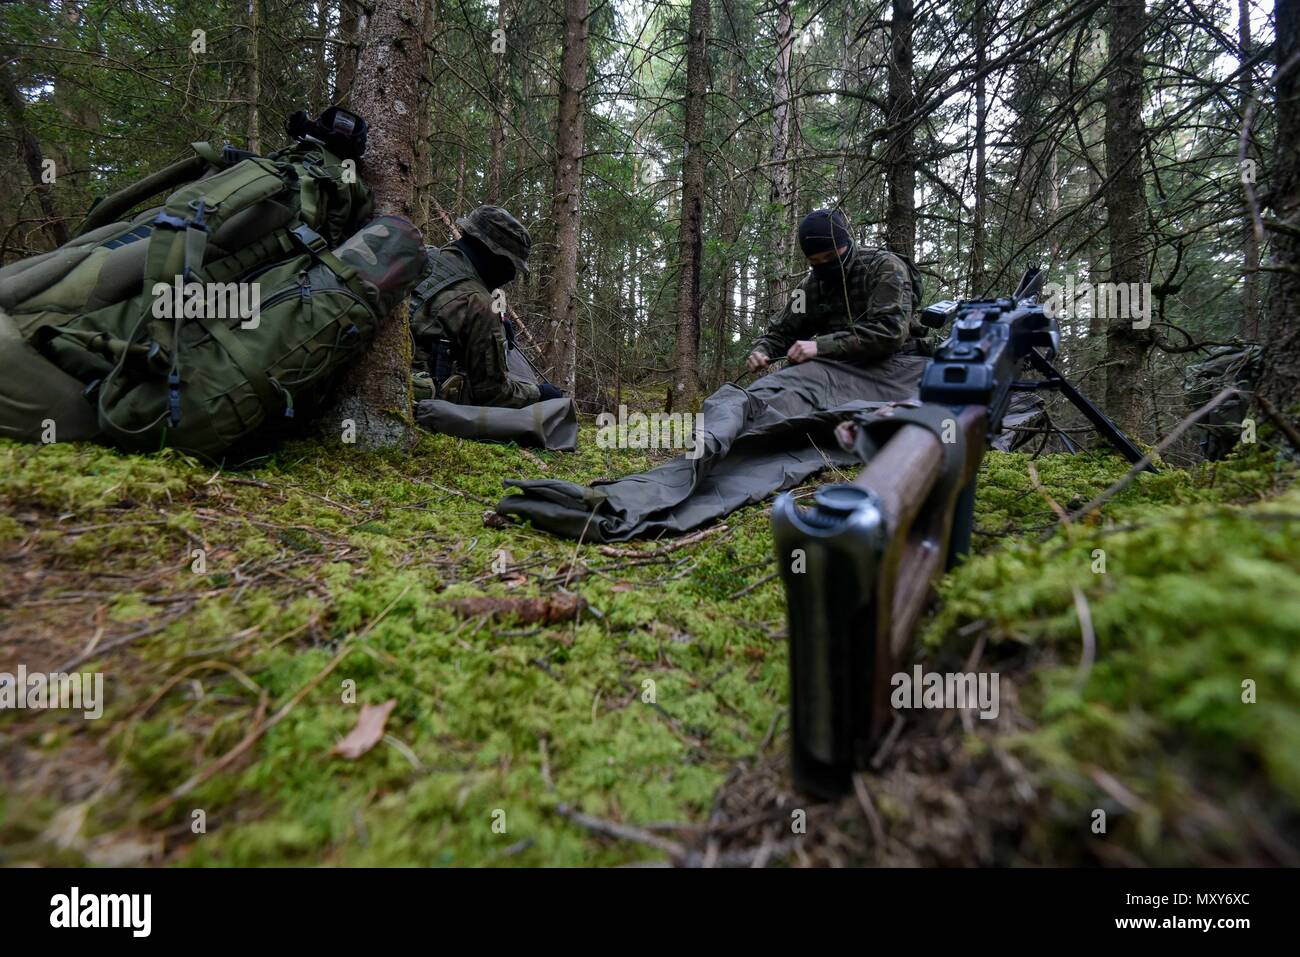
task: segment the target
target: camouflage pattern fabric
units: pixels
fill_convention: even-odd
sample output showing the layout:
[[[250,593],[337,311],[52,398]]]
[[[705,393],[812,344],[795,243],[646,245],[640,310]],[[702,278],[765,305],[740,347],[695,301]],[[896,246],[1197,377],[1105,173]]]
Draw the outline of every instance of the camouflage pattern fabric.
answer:
[[[1214,347],[1206,359],[1187,367],[1184,376],[1184,389],[1189,411],[1199,409],[1225,388],[1234,385],[1247,392],[1252,389],[1260,371],[1262,348],[1256,345]],[[1195,429],[1200,438],[1200,446],[1207,459],[1216,460],[1228,454],[1240,439],[1242,422],[1248,413],[1250,401],[1249,395],[1238,395],[1222,403],[1198,423]]]
[[[391,313],[419,280],[424,264],[422,256],[412,255],[412,250],[420,247],[422,240],[419,230],[408,220],[393,216],[380,216],[371,221],[334,250],[334,255],[345,264],[352,267],[366,288],[372,304],[380,315],[387,316]]]
[[[811,270],[770,326],[769,331],[754,344],[753,349],[775,359],[783,357],[796,340],[814,339],[818,357],[861,364],[873,362],[906,350],[912,333],[912,316],[919,297],[909,266],[902,258],[882,249],[860,248],[855,251],[845,271],[828,281],[819,280]],[[795,312],[801,290],[803,295],[803,312]]]
[[[507,361],[507,341],[500,315],[494,310],[492,293],[481,280],[463,253],[453,245],[436,250],[436,255],[450,261],[445,265],[463,271],[464,277],[435,293],[412,318],[412,330],[419,362],[427,366],[434,354],[437,339],[449,340],[458,366],[465,374],[467,386],[459,400],[464,404],[518,408],[537,402],[541,398],[537,384],[510,374]]]

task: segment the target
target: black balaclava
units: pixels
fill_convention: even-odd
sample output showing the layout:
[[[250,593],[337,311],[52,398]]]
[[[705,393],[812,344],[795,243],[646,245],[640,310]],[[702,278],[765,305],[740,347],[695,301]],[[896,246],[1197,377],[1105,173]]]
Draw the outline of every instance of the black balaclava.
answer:
[[[513,263],[508,258],[494,254],[484,243],[472,236],[463,235],[452,243],[465,254],[486,286],[491,290],[503,287],[514,279],[516,271]]]
[[[830,280],[842,274],[854,252],[854,240],[843,213],[839,210],[819,209],[811,212],[802,219],[798,232],[799,244],[805,256],[814,255],[818,253],[847,246],[842,255],[823,264],[811,267],[815,275],[822,280]]]

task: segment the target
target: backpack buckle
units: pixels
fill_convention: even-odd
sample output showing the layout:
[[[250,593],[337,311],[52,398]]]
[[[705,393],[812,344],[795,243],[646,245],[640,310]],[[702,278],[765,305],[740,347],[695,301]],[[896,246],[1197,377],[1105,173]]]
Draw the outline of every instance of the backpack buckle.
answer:
[[[317,254],[328,249],[328,244],[320,234],[310,227],[304,224],[290,230],[291,234],[296,241],[312,254]]]
[[[188,221],[179,217],[168,214],[164,212],[159,212],[153,221],[154,224],[172,229],[179,230],[187,227]]]

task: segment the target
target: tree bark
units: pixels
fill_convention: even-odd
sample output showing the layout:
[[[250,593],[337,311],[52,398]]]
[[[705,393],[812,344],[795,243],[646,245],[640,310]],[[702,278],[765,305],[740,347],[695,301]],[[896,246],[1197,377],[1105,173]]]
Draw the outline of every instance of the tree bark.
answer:
[[[581,95],[586,84],[588,64],[588,0],[565,0],[563,45],[557,120],[557,139],[552,216],[555,227],[555,259],[552,264],[550,294],[551,334],[545,358],[548,374],[561,391],[573,394],[576,385],[577,291],[577,265],[581,226],[581,186],[584,143],[584,117]]]
[[[972,238],[970,292],[975,298],[985,294],[986,224],[987,176],[986,153],[987,98],[984,71],[987,41],[986,13],[984,0],[975,0],[974,39],[976,59],[975,114],[975,185]]]
[[[902,125],[915,109],[912,44],[914,16],[914,0],[892,0],[892,15],[890,31],[891,45],[887,86],[887,124],[892,130],[886,149],[886,171],[888,190],[885,230],[885,245],[891,251],[914,258],[916,217],[915,202],[915,159],[913,151],[913,130],[911,124]]]
[[[44,155],[37,139],[26,122],[26,105],[9,68],[6,64],[0,71],[0,95],[3,99],[7,114],[35,195],[45,221],[43,228],[56,247],[70,240],[66,224],[55,208],[48,184],[43,181]]]
[[[770,182],[769,201],[772,208],[767,269],[766,310],[770,316],[780,308],[785,285],[785,271],[792,255],[793,241],[789,227],[794,205],[789,157],[791,118],[791,66],[793,42],[793,21],[790,0],[777,0],[776,54],[773,69],[772,97],[774,105],[772,113],[772,140],[769,155]]]
[[[319,38],[313,46],[312,55],[314,59],[311,96],[311,104],[317,114],[330,104],[323,102],[329,86],[329,47],[328,38],[331,0],[315,0],[316,14],[316,31]]]
[[[339,44],[336,48],[336,77],[332,100],[333,104],[342,104],[348,102],[355,79],[359,45],[358,27],[360,11],[360,0],[340,0],[340,17],[338,31]]]
[[[506,105],[505,89],[507,73],[506,69],[510,38],[506,34],[508,15],[508,0],[499,0],[497,12],[497,27],[507,46],[500,52],[493,48],[493,64],[491,88],[491,103],[492,107],[489,160],[485,201],[493,205],[500,205],[503,174],[505,129],[504,116]]]
[[[1294,146],[1300,139],[1300,0],[1276,0],[1276,105],[1277,129],[1270,183],[1272,194],[1271,207],[1280,228],[1272,236],[1271,276],[1264,343],[1264,369],[1258,392],[1283,415],[1295,421],[1300,410],[1300,294],[1300,152]]]
[[[1243,260],[1242,317],[1240,332],[1243,338],[1253,341],[1259,339],[1259,275],[1260,251],[1249,202],[1243,198],[1243,225],[1242,230]],[[1251,39],[1250,8],[1249,0],[1238,0],[1240,62],[1243,66],[1250,56]],[[1253,97],[1252,80],[1252,70],[1244,70],[1241,75],[1238,85],[1240,107],[1244,116]],[[1248,140],[1246,150],[1248,158],[1258,161],[1253,146]]]
[[[684,154],[682,165],[681,218],[679,232],[679,254],[680,272],[678,292],[673,406],[681,411],[694,410],[698,401],[699,387],[698,367],[701,323],[700,280],[702,253],[702,213],[704,197],[705,156],[703,150],[705,99],[707,88],[707,37],[710,25],[710,0],[691,0],[688,27]]]
[[[424,61],[421,33],[430,0],[372,0],[372,5],[358,16],[358,34],[361,39],[352,107],[369,121],[368,148],[358,172],[374,192],[376,214],[398,215],[414,221],[416,214],[416,155],[418,80]],[[404,300],[395,311],[379,323],[371,350],[345,375],[331,418],[341,424],[349,418],[355,423],[356,444],[371,448],[388,447],[412,436],[411,347],[408,303]]]
[[[1148,217],[1142,154],[1145,131],[1142,118],[1142,63],[1146,17],[1143,4],[1134,0],[1109,0],[1109,45],[1111,56],[1105,99],[1105,153],[1107,182],[1104,195],[1110,253],[1110,282],[1128,285],[1146,283],[1148,249],[1144,232]],[[1106,409],[1122,428],[1138,436],[1147,434],[1149,418],[1144,411],[1143,371],[1151,343],[1151,329],[1137,329],[1132,315],[1107,317],[1106,333],[1107,349]]]
[[[255,153],[260,153],[260,115],[261,81],[259,44],[260,26],[260,0],[248,0],[248,40],[249,44],[246,79],[247,116],[246,131],[247,148]]]

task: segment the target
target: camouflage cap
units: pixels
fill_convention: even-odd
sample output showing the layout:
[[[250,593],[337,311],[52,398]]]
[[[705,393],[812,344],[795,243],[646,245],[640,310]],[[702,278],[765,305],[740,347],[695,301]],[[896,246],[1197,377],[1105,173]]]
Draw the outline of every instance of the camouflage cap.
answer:
[[[531,245],[531,238],[526,228],[506,210],[498,206],[483,205],[457,220],[457,225],[464,233],[481,241],[494,253],[509,259],[520,273],[527,275],[529,271],[527,261]]]

